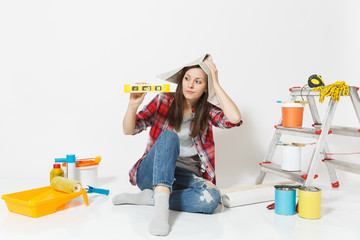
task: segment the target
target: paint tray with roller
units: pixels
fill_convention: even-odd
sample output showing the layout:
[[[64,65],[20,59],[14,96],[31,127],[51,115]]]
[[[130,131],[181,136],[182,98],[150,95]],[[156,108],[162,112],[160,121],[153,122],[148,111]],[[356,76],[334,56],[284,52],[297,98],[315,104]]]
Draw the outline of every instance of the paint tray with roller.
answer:
[[[6,203],[9,211],[12,212],[28,216],[35,218],[43,216],[57,212],[63,210],[67,208],[67,203],[71,200],[81,195],[83,196],[85,204],[88,206],[89,204],[87,194],[85,189],[79,189],[74,192],[69,190],[69,186],[65,186],[65,189],[61,184],[65,180],[61,179],[62,180],[56,179],[59,181],[54,183],[58,185],[57,186],[53,184],[50,186],[28,190],[5,195],[2,196],[2,198]],[[63,188],[62,191],[54,190],[60,188],[58,187]],[[55,177],[52,182],[53,183]],[[64,190],[68,192],[64,192]]]

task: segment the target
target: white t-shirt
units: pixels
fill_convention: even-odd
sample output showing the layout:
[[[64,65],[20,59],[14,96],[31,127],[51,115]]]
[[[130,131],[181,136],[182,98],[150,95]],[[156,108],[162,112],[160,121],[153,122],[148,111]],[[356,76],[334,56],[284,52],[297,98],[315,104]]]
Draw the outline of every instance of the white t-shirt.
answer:
[[[189,170],[199,175],[200,175],[200,171],[201,167],[200,160],[199,156],[192,139],[189,135],[190,135],[190,124],[193,118],[193,116],[185,116],[184,115],[182,124],[179,132],[177,132],[178,136],[179,136],[180,146],[180,153],[176,163],[176,166]]]

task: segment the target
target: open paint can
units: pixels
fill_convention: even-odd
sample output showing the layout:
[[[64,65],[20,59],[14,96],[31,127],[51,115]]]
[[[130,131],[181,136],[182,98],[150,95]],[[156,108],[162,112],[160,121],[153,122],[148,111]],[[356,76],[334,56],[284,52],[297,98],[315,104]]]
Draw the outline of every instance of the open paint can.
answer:
[[[285,215],[294,215],[296,212],[296,190],[294,187],[286,185],[276,185],[275,188],[275,212],[276,214]]]
[[[313,187],[301,187],[299,190],[299,204],[298,213],[300,217],[308,219],[319,219],[321,216],[321,191],[319,188]]]
[[[281,169],[287,171],[300,171],[301,169],[301,148],[300,146],[288,145],[284,145],[282,146],[281,147]]]

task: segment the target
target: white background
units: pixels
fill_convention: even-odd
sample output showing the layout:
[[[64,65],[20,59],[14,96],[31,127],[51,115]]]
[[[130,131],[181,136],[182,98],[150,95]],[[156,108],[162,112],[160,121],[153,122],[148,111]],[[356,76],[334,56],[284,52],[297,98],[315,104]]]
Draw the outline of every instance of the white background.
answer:
[[[72,153],[82,157],[101,155],[103,159],[99,171],[99,178],[120,178],[119,189],[128,187],[128,170],[143,153],[148,137],[148,131],[136,136],[125,136],[122,132],[122,121],[127,105],[129,95],[123,92],[123,85],[141,81],[152,83],[160,82],[155,76],[197,58],[205,53],[211,53],[218,68],[221,85],[241,110],[244,123],[241,127],[228,130],[215,129],[217,179],[219,187],[232,187],[253,184],[259,171],[258,162],[262,162],[281,112],[276,100],[287,100],[289,87],[306,85],[308,76],[315,73],[321,74],[327,85],[339,80],[359,87],[360,39],[360,3],[356,1],[317,0],[293,1],[288,0],[224,1],[205,0],[197,1],[136,0],[132,1],[1,1],[0,5],[0,176],[12,180],[25,179],[29,187],[33,178],[41,179],[46,186],[54,159]],[[342,98],[334,120],[336,125],[360,126],[348,99]],[[336,137],[331,137],[330,146],[333,152],[344,152],[359,151],[359,140]],[[303,152],[304,163],[309,160],[312,148],[308,146]],[[304,125],[311,126],[309,110],[305,107]],[[347,173],[340,173],[340,178],[352,178],[359,182],[359,176]],[[319,170],[321,178],[327,181],[328,177],[322,163]],[[148,94],[144,102],[150,101],[156,94]],[[327,105],[326,101],[320,107],[322,116]]]

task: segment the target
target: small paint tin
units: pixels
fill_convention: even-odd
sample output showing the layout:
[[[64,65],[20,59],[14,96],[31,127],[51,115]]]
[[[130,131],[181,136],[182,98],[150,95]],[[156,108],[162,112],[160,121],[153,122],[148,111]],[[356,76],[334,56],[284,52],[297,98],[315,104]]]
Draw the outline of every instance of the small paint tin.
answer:
[[[321,191],[319,188],[313,187],[301,187],[299,190],[299,200],[298,213],[300,217],[308,219],[319,219],[321,216]]]
[[[294,187],[287,185],[276,185],[275,188],[275,212],[276,214],[285,215],[294,215],[296,212],[296,191]]]

